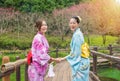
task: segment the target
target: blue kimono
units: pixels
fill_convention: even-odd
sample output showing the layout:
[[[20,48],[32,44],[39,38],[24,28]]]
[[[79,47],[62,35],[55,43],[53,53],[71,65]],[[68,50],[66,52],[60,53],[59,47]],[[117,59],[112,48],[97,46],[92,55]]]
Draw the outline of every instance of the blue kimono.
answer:
[[[77,28],[74,32],[70,45],[71,50],[70,55],[66,56],[67,61],[70,63],[72,71],[72,81],[89,81],[89,71],[90,63],[89,58],[85,58],[81,57],[81,46],[84,42],[84,38],[82,32],[81,33],[80,28]]]

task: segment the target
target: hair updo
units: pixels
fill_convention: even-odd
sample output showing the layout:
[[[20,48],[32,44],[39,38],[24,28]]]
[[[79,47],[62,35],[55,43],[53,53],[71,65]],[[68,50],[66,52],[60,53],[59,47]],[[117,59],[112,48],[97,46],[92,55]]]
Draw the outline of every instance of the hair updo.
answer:
[[[39,31],[41,28],[43,20],[38,19],[37,21],[36,19],[35,26]]]
[[[73,16],[75,17],[71,17],[75,19],[78,24],[80,23],[82,19],[81,18],[80,16]]]

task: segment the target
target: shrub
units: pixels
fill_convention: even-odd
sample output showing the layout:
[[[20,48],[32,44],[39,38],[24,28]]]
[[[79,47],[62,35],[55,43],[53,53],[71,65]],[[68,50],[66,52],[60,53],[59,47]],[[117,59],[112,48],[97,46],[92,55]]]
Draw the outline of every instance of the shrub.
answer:
[[[30,37],[29,39],[24,37],[20,38],[12,37],[8,35],[4,36],[4,35],[0,37],[0,48],[3,49],[7,49],[11,50],[20,49],[22,50],[30,48],[31,44],[31,40],[32,41]]]
[[[70,41],[69,39],[65,39],[62,41],[63,40],[59,37],[57,37],[53,36],[55,37],[51,36],[46,38],[48,38],[49,45],[54,48],[58,47],[59,48],[65,48],[69,45]]]

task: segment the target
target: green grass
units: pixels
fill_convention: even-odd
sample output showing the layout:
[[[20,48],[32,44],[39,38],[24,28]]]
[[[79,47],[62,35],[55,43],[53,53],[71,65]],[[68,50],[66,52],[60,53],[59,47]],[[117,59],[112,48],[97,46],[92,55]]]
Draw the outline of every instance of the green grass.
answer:
[[[63,57],[69,54],[69,52],[58,52],[58,57]],[[50,53],[50,56],[56,58],[56,54],[57,53],[54,52]]]
[[[102,77],[112,78],[117,80],[120,81],[120,70],[119,70],[115,68],[100,68],[98,71],[99,76]]]
[[[90,38],[90,45],[93,46],[104,46],[102,41],[102,39],[103,41],[102,36],[98,35],[91,35]],[[118,37],[112,36],[108,36],[107,34],[106,38],[106,42],[105,46],[108,46],[110,44],[115,45],[118,39]],[[85,39],[87,42],[87,37],[85,35]]]
[[[20,70],[21,72],[21,81],[25,81],[25,65],[22,65]],[[11,81],[17,81],[15,79],[17,78],[13,76],[17,76],[16,75],[15,71],[11,76],[11,78],[10,76]]]

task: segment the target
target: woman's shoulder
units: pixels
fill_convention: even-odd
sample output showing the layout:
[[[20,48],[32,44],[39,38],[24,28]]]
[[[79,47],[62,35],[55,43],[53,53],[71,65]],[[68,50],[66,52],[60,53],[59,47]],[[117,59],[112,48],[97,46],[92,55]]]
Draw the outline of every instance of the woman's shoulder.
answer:
[[[80,37],[82,33],[81,31],[78,31],[74,33],[74,36]]]
[[[36,39],[37,40],[42,39],[42,35],[40,34],[36,34],[34,37],[34,41]]]
[[[83,41],[84,41],[84,37],[82,32],[81,31],[77,31],[74,35],[75,36],[73,37],[78,39],[79,38]]]

